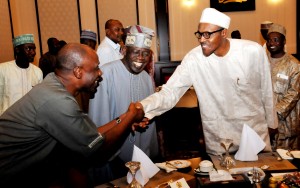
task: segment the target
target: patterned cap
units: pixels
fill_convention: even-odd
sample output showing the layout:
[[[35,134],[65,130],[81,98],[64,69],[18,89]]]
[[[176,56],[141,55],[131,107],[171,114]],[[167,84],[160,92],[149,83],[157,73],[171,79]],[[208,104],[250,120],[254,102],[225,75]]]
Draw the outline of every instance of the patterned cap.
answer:
[[[286,28],[284,26],[277,24],[272,24],[268,31],[268,34],[272,32],[276,32],[280,33],[285,36],[286,36]]]
[[[138,25],[135,25],[125,28],[125,30],[126,39],[125,44],[126,46],[130,46],[149,49],[151,48],[152,40],[153,35],[154,37],[154,32],[153,30],[143,26]]]
[[[96,41],[96,33],[90,30],[82,30],[81,34],[80,39],[89,39],[95,41]]]
[[[13,39],[13,45],[14,47],[24,44],[30,43],[34,43],[34,39],[33,34],[26,34],[18,36]]]

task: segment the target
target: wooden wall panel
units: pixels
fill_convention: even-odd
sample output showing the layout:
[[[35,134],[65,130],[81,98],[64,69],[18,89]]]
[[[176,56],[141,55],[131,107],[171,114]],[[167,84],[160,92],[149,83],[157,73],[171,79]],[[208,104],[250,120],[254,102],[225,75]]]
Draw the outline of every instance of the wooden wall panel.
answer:
[[[8,1],[6,0],[0,0],[0,26],[1,24],[0,31],[0,63],[3,62],[9,61],[14,59],[14,54],[13,50],[12,37],[11,24],[9,14],[9,8]]]
[[[78,2],[75,0],[36,0],[38,11],[39,22],[40,30],[42,54],[48,51],[47,40],[51,37],[55,37],[60,40],[64,40],[68,43],[80,43],[80,23],[78,15],[79,13],[78,6]]]
[[[137,24],[136,0],[113,0],[115,1],[109,0],[97,0],[98,10],[98,21],[100,29],[100,35],[101,41],[105,36],[105,30],[104,26],[106,21],[109,19],[114,19],[118,20],[122,23],[124,28],[125,27],[131,25]]]

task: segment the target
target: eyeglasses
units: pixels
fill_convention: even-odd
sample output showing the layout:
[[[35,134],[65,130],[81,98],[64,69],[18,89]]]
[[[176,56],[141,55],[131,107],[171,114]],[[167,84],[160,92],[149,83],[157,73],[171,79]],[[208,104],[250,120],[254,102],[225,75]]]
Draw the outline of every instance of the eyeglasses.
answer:
[[[194,33],[197,38],[200,39],[201,39],[202,35],[205,39],[209,39],[211,35],[217,32],[219,32],[225,29],[223,28],[220,29],[212,32],[200,32],[198,31]]]

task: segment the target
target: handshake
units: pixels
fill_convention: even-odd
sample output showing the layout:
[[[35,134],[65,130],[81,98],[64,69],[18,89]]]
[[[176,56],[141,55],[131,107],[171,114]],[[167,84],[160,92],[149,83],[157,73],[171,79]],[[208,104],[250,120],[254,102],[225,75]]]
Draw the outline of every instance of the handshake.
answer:
[[[128,109],[127,114],[131,116],[134,120],[134,123],[132,125],[132,130],[135,131],[137,129],[142,129],[146,128],[149,123],[149,119],[143,116],[145,115],[142,104],[138,102],[134,103],[131,103]]]

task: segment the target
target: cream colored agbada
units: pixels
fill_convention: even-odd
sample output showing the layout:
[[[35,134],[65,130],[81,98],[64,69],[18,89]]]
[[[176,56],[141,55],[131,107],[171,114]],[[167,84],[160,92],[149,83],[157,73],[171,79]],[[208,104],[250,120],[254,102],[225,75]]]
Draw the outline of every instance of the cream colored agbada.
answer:
[[[30,63],[28,68],[24,69],[18,67],[14,60],[12,61],[6,62],[0,64],[0,115],[8,108],[27,93],[29,91],[37,84],[43,81],[43,75],[41,69],[36,66]]]
[[[224,153],[224,149],[220,144],[219,138],[226,138],[233,139],[234,144],[230,149],[231,152],[238,150],[243,124],[246,124],[256,131],[266,144],[265,150],[271,150],[268,127],[275,128],[274,123],[272,87],[271,77],[269,65],[266,54],[262,47],[258,44],[252,41],[232,39],[228,39],[230,42],[230,50],[225,56],[219,57],[214,54],[207,57],[204,56],[200,45],[190,51],[185,57],[174,73],[163,87],[161,91],[156,93],[141,101],[144,108],[146,117],[151,118],[159,115],[172,108],[190,87],[193,85],[198,97],[207,153],[218,155]],[[182,125],[182,130],[187,126]]]

